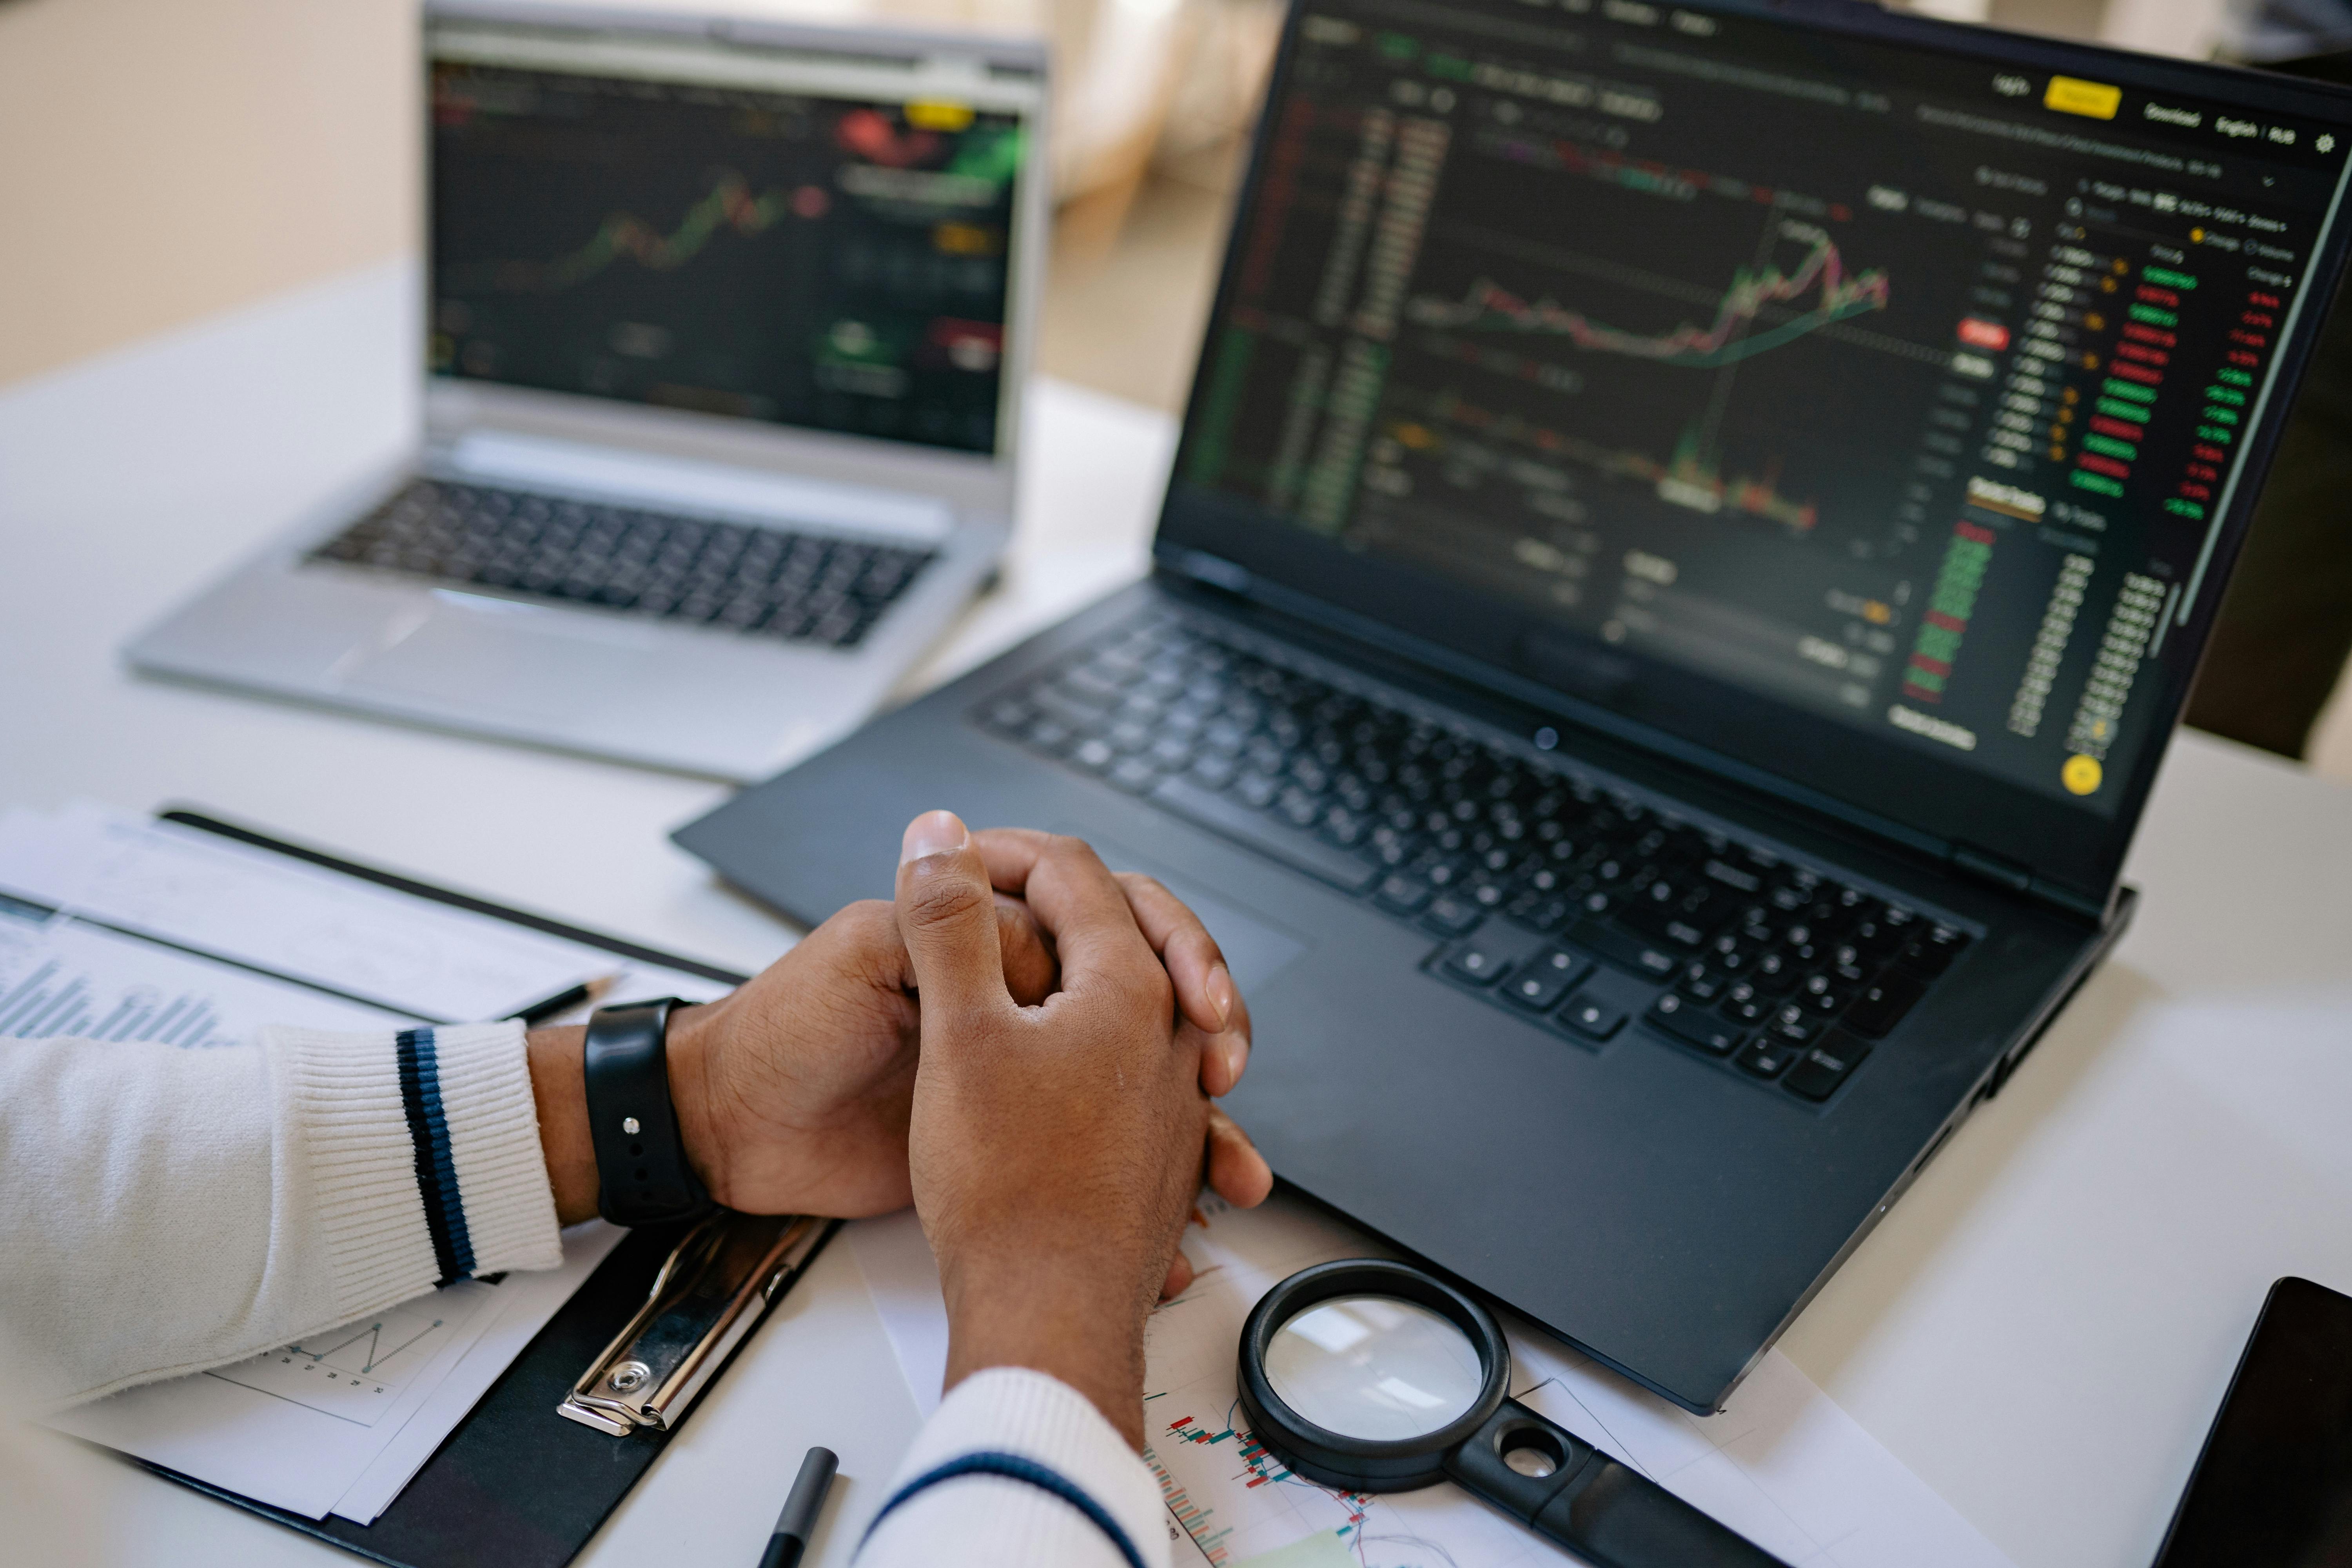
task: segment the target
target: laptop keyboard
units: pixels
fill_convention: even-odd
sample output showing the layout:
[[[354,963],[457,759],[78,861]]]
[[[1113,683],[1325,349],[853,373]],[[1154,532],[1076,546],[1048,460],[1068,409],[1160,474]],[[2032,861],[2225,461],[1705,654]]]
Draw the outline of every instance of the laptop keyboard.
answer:
[[[315,552],[311,559],[374,566],[545,600],[593,605],[841,648],[855,647],[933,559],[936,552],[568,499],[500,487],[419,479]]]
[[[1433,974],[1595,1048],[1637,1020],[1660,1038],[1756,1083],[1814,1103],[1832,1097],[1969,943],[1969,934],[1738,838],[1685,823],[1657,804],[1585,783],[1171,621],[1112,635],[973,715],[986,728],[1314,876],[1443,941],[1427,963]]]

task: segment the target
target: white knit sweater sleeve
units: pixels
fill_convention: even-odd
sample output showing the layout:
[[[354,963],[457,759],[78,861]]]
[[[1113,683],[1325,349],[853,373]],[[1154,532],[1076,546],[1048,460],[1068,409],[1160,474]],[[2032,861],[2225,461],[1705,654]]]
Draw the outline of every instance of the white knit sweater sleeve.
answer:
[[[979,1372],[950,1391],[914,1441],[856,1557],[858,1568],[1167,1568],[1169,1519],[1157,1482],[1144,1462],[1085,1396],[1045,1373],[1005,1366]]]
[[[556,1266],[562,1247],[541,1146],[520,1024],[507,1023],[373,1035],[271,1029],[256,1045],[204,1049],[82,1040],[9,1041],[0,1052],[0,1315],[34,1375],[33,1399],[52,1407],[237,1360],[474,1274]]]

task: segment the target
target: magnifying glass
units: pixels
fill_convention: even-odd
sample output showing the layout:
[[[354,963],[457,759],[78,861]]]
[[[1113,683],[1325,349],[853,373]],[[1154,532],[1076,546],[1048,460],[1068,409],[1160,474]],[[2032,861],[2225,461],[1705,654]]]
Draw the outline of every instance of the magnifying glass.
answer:
[[[1264,1296],[1244,1323],[1240,1344],[1239,1401],[1254,1435],[1295,1473],[1339,1489],[1376,1492],[1412,1489],[1447,1479],[1550,1540],[1607,1568],[1782,1568],[1777,1560],[1660,1487],[1507,1395],[1511,1363],[1506,1337],[1494,1316],[1470,1298],[1420,1269],[1391,1261],[1366,1259],[1328,1262],[1295,1274]]]

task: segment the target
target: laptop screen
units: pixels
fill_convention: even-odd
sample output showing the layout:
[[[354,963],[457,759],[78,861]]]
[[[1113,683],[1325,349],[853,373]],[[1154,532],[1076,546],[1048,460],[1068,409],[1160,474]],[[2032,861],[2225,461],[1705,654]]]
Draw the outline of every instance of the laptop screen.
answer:
[[[1899,20],[1867,23],[1876,37],[1720,9],[1601,0],[1306,0],[1296,14],[1189,414],[1161,544],[1200,552],[1574,698],[1585,710],[1674,736],[1841,802],[2093,884],[2130,823],[2189,675],[2293,367],[2335,283],[2331,225],[2352,148],[2339,100],[2283,87],[2259,112],[2218,97],[2256,79]]]
[[[1000,447],[1018,200],[1039,80],[1006,68],[739,47],[697,37],[525,30],[476,22],[442,22],[431,34],[430,368],[452,377],[987,454]]]

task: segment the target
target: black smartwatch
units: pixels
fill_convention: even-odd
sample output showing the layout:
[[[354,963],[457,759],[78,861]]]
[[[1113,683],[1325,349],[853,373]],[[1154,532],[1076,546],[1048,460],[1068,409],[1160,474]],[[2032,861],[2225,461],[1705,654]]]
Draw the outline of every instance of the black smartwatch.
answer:
[[[687,1159],[678,1131],[667,1066],[666,1034],[671,1008],[686,1005],[672,997],[598,1009],[587,1024],[583,1055],[585,1098],[600,1184],[599,1211],[611,1223],[630,1226],[696,1217],[713,1205]]]

